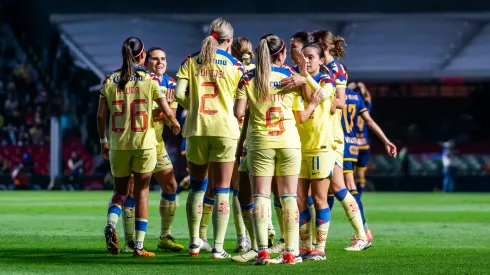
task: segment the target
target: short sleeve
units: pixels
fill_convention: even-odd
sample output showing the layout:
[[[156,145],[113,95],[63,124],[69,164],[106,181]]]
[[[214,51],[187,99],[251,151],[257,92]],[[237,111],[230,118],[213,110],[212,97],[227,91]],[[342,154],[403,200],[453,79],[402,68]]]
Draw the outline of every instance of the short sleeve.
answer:
[[[178,103],[179,102],[175,101],[170,104],[170,108],[175,109],[179,108],[178,107]]]
[[[249,74],[244,74],[241,78],[239,82],[238,87],[236,93],[236,98],[239,99],[248,99],[247,92],[248,87],[250,80]]]
[[[359,96],[358,105],[359,114],[360,114],[364,112],[369,110],[368,109],[365,104],[364,101],[361,96]]]
[[[108,76],[107,76],[102,85],[102,87],[100,91],[100,97],[107,97],[107,94],[109,86],[110,79],[110,75]]]
[[[321,76],[319,83],[323,90],[324,90],[325,94],[324,93],[324,98],[330,98],[335,91],[336,84],[334,79],[330,76],[328,75],[325,75]]]
[[[186,57],[186,58],[182,63],[177,73],[177,78],[182,79],[189,79],[189,70],[190,66],[189,63],[191,62],[192,56],[190,55]]]
[[[305,103],[303,97],[299,94],[295,94],[295,96],[293,102],[293,111],[304,111],[305,109]]]

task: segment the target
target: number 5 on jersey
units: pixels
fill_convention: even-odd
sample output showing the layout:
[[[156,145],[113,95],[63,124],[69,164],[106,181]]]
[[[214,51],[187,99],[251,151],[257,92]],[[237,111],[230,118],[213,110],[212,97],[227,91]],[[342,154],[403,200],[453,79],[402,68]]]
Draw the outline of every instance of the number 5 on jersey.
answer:
[[[205,104],[206,106],[206,100],[208,99],[210,100],[215,98],[219,95],[219,91],[218,87],[215,82],[203,82],[200,87],[212,87],[213,89],[213,93],[211,94],[207,93],[201,96],[200,100],[200,104],[199,113],[205,115],[214,115],[219,112],[217,111],[219,110],[210,109],[206,109]]]

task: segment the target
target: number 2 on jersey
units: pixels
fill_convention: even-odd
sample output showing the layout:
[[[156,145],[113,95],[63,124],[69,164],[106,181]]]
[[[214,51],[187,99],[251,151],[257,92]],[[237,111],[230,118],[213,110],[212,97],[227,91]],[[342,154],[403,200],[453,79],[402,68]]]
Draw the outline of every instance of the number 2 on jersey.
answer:
[[[203,114],[204,115],[214,115],[219,111],[217,110],[209,110],[205,109],[206,99],[212,99],[216,98],[219,94],[218,86],[217,86],[216,82],[203,82],[200,87],[212,87],[213,89],[213,93],[211,94],[207,94],[207,93],[201,96],[200,103],[199,113]]]
[[[135,105],[142,104],[147,104],[146,99],[134,99],[130,104],[130,128],[132,132],[143,132],[147,130],[148,124],[148,116],[147,111],[143,110],[135,110]],[[125,127],[116,127],[116,117],[124,117],[126,112],[125,101],[123,100],[114,100],[111,105],[121,105],[121,111],[113,113],[111,118],[112,120],[112,132],[121,133],[125,131]],[[140,117],[138,116],[142,117],[143,122],[141,127],[136,127],[136,117]]]
[[[285,130],[283,123],[284,117],[281,107],[270,107],[266,112],[266,127],[269,128],[268,134],[268,136],[280,136]],[[277,113],[278,120],[273,122],[272,115],[273,113]],[[275,128],[279,126],[279,130],[271,130],[270,128]]]

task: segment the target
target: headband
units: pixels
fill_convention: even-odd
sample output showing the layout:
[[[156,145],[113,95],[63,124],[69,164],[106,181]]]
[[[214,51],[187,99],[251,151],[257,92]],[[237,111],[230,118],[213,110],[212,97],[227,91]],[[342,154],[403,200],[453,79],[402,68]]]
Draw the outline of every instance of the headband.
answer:
[[[141,51],[136,55],[132,57],[135,59],[137,58],[143,53],[144,49],[144,45],[142,41],[138,39],[141,43],[142,44],[142,48]]]
[[[280,51],[281,53],[283,49],[285,44],[282,38],[281,39],[281,46],[277,51],[270,55],[273,56],[274,56],[280,53]]]

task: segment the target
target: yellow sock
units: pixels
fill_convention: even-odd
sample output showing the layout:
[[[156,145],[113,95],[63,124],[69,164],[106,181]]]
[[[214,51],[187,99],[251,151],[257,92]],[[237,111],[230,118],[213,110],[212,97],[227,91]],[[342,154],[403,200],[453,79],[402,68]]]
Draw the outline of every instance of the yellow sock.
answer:
[[[281,197],[281,203],[283,207],[283,215],[285,234],[285,252],[293,252],[296,256],[299,252],[299,213],[297,204],[296,195],[292,194],[282,194]]]
[[[162,196],[160,200],[160,207],[161,227],[160,237],[162,238],[171,235],[172,224],[174,220],[175,213],[176,207],[176,194],[168,194],[162,193],[161,196]]]
[[[223,251],[223,246],[230,215],[229,194],[230,188],[215,188],[215,199],[216,207],[214,207],[212,219],[213,219],[213,228],[214,248],[219,252]]]
[[[348,192],[346,192],[344,199],[340,201],[341,204],[344,209],[345,213],[351,224],[355,232],[357,238],[364,240],[367,240],[366,234],[365,234],[361,216],[358,205],[354,197]],[[340,191],[335,194],[342,192]],[[348,189],[343,189],[346,190]]]
[[[268,222],[271,216],[271,205],[270,198],[259,194],[254,194],[253,196],[254,206],[253,210],[254,216],[254,226],[256,231],[255,233],[257,241],[258,249],[260,251],[268,249]]]
[[[285,237],[284,225],[283,218],[283,209],[281,203],[274,200],[274,206],[279,225],[280,234],[280,238],[278,239],[284,239]]]
[[[325,252],[325,246],[328,234],[329,227],[330,221],[330,208],[326,208],[316,211],[316,216],[315,225],[317,234],[315,235],[316,241],[315,250],[322,251],[320,252]]]
[[[245,227],[242,215],[239,201],[237,196],[234,195],[232,198],[233,199],[232,203],[233,213],[233,218],[234,218],[237,240],[242,237],[246,237],[247,236]]]
[[[246,227],[247,233],[248,234],[252,245],[252,250],[253,248],[256,252],[258,248],[257,245],[257,241],[255,236],[255,232],[254,228],[253,223],[254,218],[253,213],[254,204],[252,202],[251,204],[243,206],[241,206],[241,211],[243,219],[244,225]]]
[[[201,219],[199,233],[199,237],[202,239],[207,239],[207,229],[212,216],[214,205],[214,198],[212,198],[204,197],[203,202],[202,218]]]
[[[204,191],[190,191],[188,197],[186,204],[186,210],[188,226],[190,238],[190,244],[199,244],[199,228],[203,210],[202,209],[203,200],[204,196]]]
[[[134,239],[135,225],[135,208],[134,201],[131,197],[132,203],[128,203],[127,199],[124,205],[122,215],[123,221],[125,242],[133,241]]]
[[[309,205],[308,207],[310,211],[311,215],[311,222],[309,222],[310,228],[310,234],[309,236],[313,243],[315,243],[316,237],[316,227],[315,223],[316,217],[316,213],[314,205]]]
[[[312,223],[310,210],[311,209],[307,208],[299,214],[299,229],[300,245],[300,249],[305,250],[311,250],[312,248],[311,222]]]

